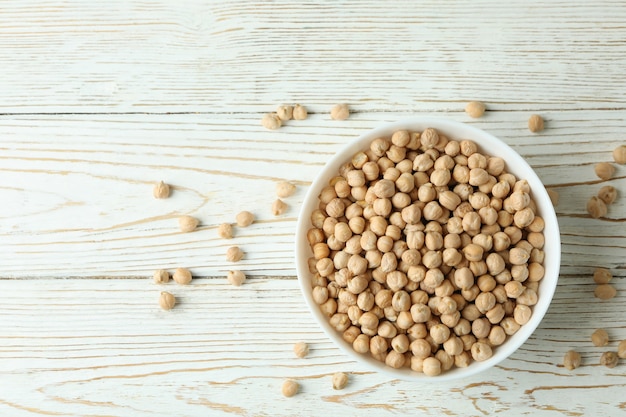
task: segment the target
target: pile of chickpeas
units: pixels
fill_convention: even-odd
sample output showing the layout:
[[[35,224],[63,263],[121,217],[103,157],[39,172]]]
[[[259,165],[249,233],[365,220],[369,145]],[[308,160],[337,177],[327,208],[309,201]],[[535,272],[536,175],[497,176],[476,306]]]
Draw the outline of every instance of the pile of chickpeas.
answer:
[[[421,132],[401,130],[371,142],[369,149],[356,153],[320,193],[318,208],[313,211],[307,236],[313,255],[308,261],[312,276],[312,297],[331,324],[358,353],[367,354],[393,368],[407,367],[430,376],[435,376],[454,367],[466,367],[473,361],[484,361],[491,357],[494,349],[530,320],[540,280],[544,277],[544,220],[538,215],[528,182],[506,172],[504,159],[482,154],[471,140],[452,140],[430,127]]]

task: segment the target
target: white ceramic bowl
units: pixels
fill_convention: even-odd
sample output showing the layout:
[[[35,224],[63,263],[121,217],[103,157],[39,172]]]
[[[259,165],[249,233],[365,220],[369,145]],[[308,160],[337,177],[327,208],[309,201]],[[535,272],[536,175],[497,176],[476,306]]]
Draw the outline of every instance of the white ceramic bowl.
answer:
[[[352,142],[331,158],[310,187],[303,203],[297,226],[296,239],[296,264],[300,285],[306,301],[310,310],[324,331],[348,356],[372,369],[400,379],[430,381],[447,381],[473,375],[492,367],[511,355],[530,337],[545,315],[551,302],[557,283],[559,272],[561,250],[559,230],[556,216],[550,199],[544,186],[534,171],[523,158],[505,143],[488,133],[469,125],[441,118],[417,117],[382,126],[364,134]],[[474,361],[466,368],[454,368],[435,377],[429,377],[408,368],[396,369],[389,367],[366,354],[360,354],[354,351],[351,345],[343,340],[342,335],[333,328],[312,298],[311,278],[307,260],[313,255],[307,241],[306,232],[311,228],[310,217],[312,211],[318,207],[320,192],[338,172],[341,165],[349,161],[356,152],[367,149],[371,141],[379,137],[388,137],[397,130],[422,131],[429,126],[455,140],[469,139],[475,142],[482,153],[503,158],[506,163],[506,170],[520,179],[526,179],[530,185],[532,197],[537,204],[539,215],[545,220],[545,258],[544,262],[545,276],[540,282],[538,293],[538,302],[533,308],[533,313],[529,322],[521,327],[513,336],[509,336],[503,345],[495,348],[493,356],[488,360],[481,362]]]

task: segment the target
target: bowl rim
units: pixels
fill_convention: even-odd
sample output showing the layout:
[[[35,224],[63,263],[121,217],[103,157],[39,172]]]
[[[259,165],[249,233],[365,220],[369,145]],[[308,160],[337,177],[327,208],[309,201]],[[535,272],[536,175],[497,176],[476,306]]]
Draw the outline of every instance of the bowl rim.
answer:
[[[302,203],[296,227],[295,258],[299,285],[309,309],[324,332],[348,357],[372,369],[394,378],[415,381],[443,382],[470,376],[491,368],[510,356],[533,334],[547,312],[555,292],[559,275],[561,252],[560,233],[556,214],[546,189],[539,177],[522,156],[500,139],[483,130],[468,124],[440,117],[416,116],[384,124],[363,133],[349,142],[333,155],[319,172],[310,186]],[[407,368],[395,369],[364,354],[357,353],[352,348],[331,325],[312,298],[308,260],[311,255],[311,250],[306,239],[306,233],[311,226],[310,215],[315,208],[321,189],[327,185],[329,179],[336,175],[341,165],[348,161],[356,152],[366,149],[368,144],[377,137],[389,137],[394,131],[403,129],[417,131],[427,128],[431,127],[455,140],[471,139],[475,142],[481,152],[501,157],[505,160],[507,172],[513,173],[518,179],[526,179],[530,186],[532,196],[545,223],[544,234],[546,238],[544,267],[546,276],[540,281],[538,302],[533,308],[531,319],[501,345],[494,349],[494,355],[486,361],[479,362],[474,361],[466,368],[453,368],[435,377],[430,377]]]

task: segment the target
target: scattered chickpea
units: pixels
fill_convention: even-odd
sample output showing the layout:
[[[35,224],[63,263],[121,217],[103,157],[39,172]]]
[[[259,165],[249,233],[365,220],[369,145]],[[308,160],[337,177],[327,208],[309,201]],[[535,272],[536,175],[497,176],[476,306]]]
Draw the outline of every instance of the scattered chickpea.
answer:
[[[169,272],[165,270],[161,269],[154,271],[153,277],[153,281],[158,284],[163,284],[169,282],[170,276]]]
[[[288,208],[288,205],[285,203],[280,199],[276,199],[272,205],[271,209],[274,216],[278,216],[283,214]]]
[[[609,336],[606,330],[602,329],[597,329],[592,333],[591,338],[593,345],[599,347],[608,345],[609,341]]]
[[[154,185],[153,190],[153,196],[158,199],[164,199],[169,197],[170,193],[170,186],[162,181],[161,181]]]
[[[601,285],[597,285],[594,291],[594,296],[599,299],[604,300],[612,299],[616,294],[616,290],[612,285],[608,284],[599,284]]]
[[[217,232],[220,237],[225,239],[229,239],[233,238],[233,229],[231,224],[229,223],[223,223],[218,226]]]
[[[298,393],[299,389],[299,385],[297,381],[290,379],[288,379],[283,382],[282,387],[282,394],[286,397],[292,397]]]
[[[538,115],[534,114],[532,115],[531,115],[528,121],[528,128],[531,132],[536,133],[542,131],[544,128],[544,121],[542,117]]]
[[[254,214],[248,211],[242,211],[236,215],[236,222],[238,226],[242,227],[246,227],[250,225],[254,222],[255,218]]]
[[[601,200],[607,205],[614,203],[617,197],[617,190],[614,186],[606,185],[608,186],[603,186],[599,191],[597,196]]]
[[[581,360],[582,360],[580,353],[577,352],[573,350],[569,350],[564,356],[563,361],[563,365],[566,369],[571,370],[578,368],[581,364]]]
[[[608,180],[612,178],[615,172],[615,167],[611,164],[607,162],[603,162],[596,164],[594,168],[596,175],[600,178],[604,180]]]
[[[594,271],[593,276],[594,282],[597,284],[607,284],[611,281],[612,277],[611,273],[608,269],[604,268],[596,268]]]
[[[330,113],[332,119],[335,120],[344,120],[348,118],[350,114],[350,112],[349,108],[347,104],[338,104],[334,106],[333,106]]]
[[[293,119],[296,120],[305,120],[308,116],[308,112],[306,108],[306,107],[296,104],[293,109]]]
[[[626,359],[626,340],[622,340],[618,345],[618,349],[617,354],[619,358]]]
[[[230,262],[237,262],[244,258],[244,252],[237,246],[231,246],[226,252],[226,260]]]
[[[471,117],[474,118],[478,118],[482,117],[486,109],[486,107],[484,103],[477,101],[472,101],[467,104],[465,108],[465,112]]]
[[[269,113],[264,115],[261,121],[262,126],[269,130],[275,130],[281,127],[282,125],[282,121],[278,115],[274,113]]]
[[[185,215],[184,216],[180,216],[178,220],[181,232],[186,233],[194,231],[197,227],[199,223],[198,219],[191,216]]]
[[[160,293],[159,304],[162,309],[166,310],[170,310],[174,307],[176,303],[176,299],[174,295],[168,292],[164,291]]]
[[[347,386],[349,379],[347,374],[343,372],[338,372],[334,374],[333,373],[332,381],[333,389],[337,390],[341,390],[345,388]]]
[[[621,145],[614,149],[613,154],[613,158],[615,162],[622,165],[626,163],[626,145]]]
[[[294,344],[293,350],[295,355],[299,358],[303,358],[307,356],[309,352],[309,347],[307,343],[303,342],[296,342],[298,343]]]
[[[296,186],[293,184],[287,181],[281,181],[276,184],[276,193],[277,197],[282,198],[290,197],[294,194],[296,190]]]
[[[588,201],[586,207],[587,211],[592,218],[599,218],[607,216],[608,211],[607,207],[603,200],[593,195]]]
[[[192,280],[192,275],[190,271],[188,269],[184,268],[177,268],[172,276],[173,280],[177,283],[182,285],[186,285],[190,283]]]
[[[604,352],[601,356],[600,360],[600,364],[605,366],[608,368],[613,368],[618,365],[619,359],[618,354],[612,351],[607,351],[609,352]]]
[[[281,121],[287,121],[292,119],[293,115],[293,106],[289,105],[281,105],[279,106],[278,106],[276,114]]]
[[[236,270],[232,270],[228,272],[227,276],[227,280],[231,285],[236,286],[241,286],[246,280],[246,276],[242,271]]]

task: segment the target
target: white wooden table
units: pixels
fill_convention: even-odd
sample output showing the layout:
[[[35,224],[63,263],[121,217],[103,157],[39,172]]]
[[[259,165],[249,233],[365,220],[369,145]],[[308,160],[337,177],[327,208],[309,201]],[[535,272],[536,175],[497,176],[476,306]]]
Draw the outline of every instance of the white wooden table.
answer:
[[[600,355],[626,337],[625,229],[626,167],[618,165],[615,178],[604,183],[593,174],[594,163],[611,160],[611,151],[626,140],[626,5],[621,1],[526,1],[511,5],[498,1],[453,2],[305,1],[86,1],[23,0],[0,2],[0,416],[275,416],[518,415],[551,416],[626,415],[626,362],[611,370],[598,364]],[[345,356],[322,333],[307,310],[295,276],[293,241],[299,206],[307,188],[328,157],[363,132],[385,122],[428,113],[468,122],[500,137],[528,159],[546,185],[558,191],[563,256],[560,281],[551,308],[537,332],[512,357],[486,373],[457,382],[424,384],[400,381],[368,371]],[[271,132],[260,127],[260,117],[281,102],[307,105],[310,117]],[[224,250],[234,242],[248,253],[241,266],[251,278],[239,289],[226,284]],[[586,200],[605,184],[616,186],[621,194],[605,219],[590,219],[585,209]],[[244,208],[255,212],[259,221],[228,242],[217,237],[216,227]],[[150,276],[156,268],[189,267],[197,278],[187,287],[153,285]],[[599,265],[612,270],[618,297],[604,303],[593,297],[592,270]],[[270,212],[276,180],[293,180],[299,187],[286,214],[276,219]],[[181,234],[176,227],[178,215],[195,215],[203,222],[196,233]],[[349,103],[354,112],[346,122],[331,121],[327,111],[339,101]],[[483,119],[471,119],[462,111],[468,100],[483,100],[489,107]],[[583,366],[571,372],[561,367],[563,354],[571,348],[582,352]],[[181,304],[167,313],[156,302],[162,287],[176,294]],[[151,195],[153,182],[160,180],[175,185],[171,199],[155,200]],[[284,378],[297,378],[303,389],[295,398],[283,398],[279,389]],[[603,326],[613,340],[607,349],[592,346],[590,332]],[[533,136],[525,126],[532,112],[546,117],[546,131]],[[344,391],[332,391],[330,377],[336,371],[350,372],[350,384]],[[298,361],[291,352],[294,341],[308,341],[312,354]]]

